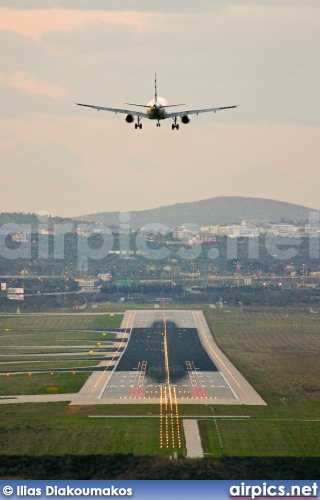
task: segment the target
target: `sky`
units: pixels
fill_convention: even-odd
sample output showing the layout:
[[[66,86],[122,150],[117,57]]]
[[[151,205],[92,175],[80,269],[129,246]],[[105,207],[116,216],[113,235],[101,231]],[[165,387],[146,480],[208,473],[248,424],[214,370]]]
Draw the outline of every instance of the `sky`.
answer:
[[[0,155],[1,183],[0,212],[48,212],[52,215],[75,216],[99,212],[140,210],[219,196],[241,196],[266,198],[300,204],[320,211],[319,187],[320,183],[320,74],[319,57],[320,35],[320,4],[318,0],[204,0],[197,1],[144,0],[0,0]],[[137,130],[120,115],[77,106],[75,102],[122,108],[125,102],[146,104],[154,97],[154,72],[157,72],[158,94],[171,104],[185,102],[187,109],[239,105],[236,109],[191,116],[191,122],[172,132],[170,119],[163,121],[159,129],[153,121],[143,120],[143,130]]]

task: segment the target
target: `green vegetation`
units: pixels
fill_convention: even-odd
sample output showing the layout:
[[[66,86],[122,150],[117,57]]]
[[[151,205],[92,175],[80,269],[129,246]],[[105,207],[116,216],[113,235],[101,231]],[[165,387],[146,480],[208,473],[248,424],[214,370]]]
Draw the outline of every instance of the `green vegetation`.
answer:
[[[222,350],[269,405],[258,407],[211,406],[217,417],[224,415],[245,415],[251,418],[247,420],[216,420],[222,442],[223,448],[221,448],[215,423],[211,420],[200,420],[199,424],[204,450],[210,456],[314,456],[320,456],[319,442],[320,438],[320,414],[319,410],[320,392],[320,367],[319,363],[320,345],[319,319],[317,315],[262,313],[248,313],[235,310],[228,314],[223,312],[206,309],[205,315],[216,342]]]
[[[66,403],[46,403],[44,404],[0,405],[1,432],[0,437],[0,449],[8,455],[38,455],[49,454],[56,455],[73,454],[77,455],[131,453],[138,455],[161,455],[168,456],[168,450],[159,450],[159,419],[119,418],[114,419],[102,418],[90,418],[85,414],[78,412],[77,407],[68,407]],[[185,454],[184,447],[180,453]]]
[[[204,453],[207,453],[212,456],[228,456],[233,457],[248,456],[246,457],[258,456],[301,457],[320,456],[319,444],[320,436],[320,420],[316,421],[307,420],[303,421],[294,419],[291,421],[285,420],[274,420],[263,419],[257,420],[236,421],[218,420],[217,424],[221,439],[222,445],[222,449],[219,441],[215,423],[203,420],[198,421],[201,434]]]
[[[18,362],[29,361],[35,361],[40,362],[51,361],[57,359],[57,361],[67,361],[72,359],[76,359],[77,361],[98,360],[100,359],[99,351],[98,350],[93,354],[89,356],[88,351],[81,352],[77,352],[72,356],[67,357],[65,356],[57,357],[59,356],[53,357],[53,356],[57,351],[52,350],[52,354],[37,355],[36,359],[31,355],[20,355],[22,356],[16,355],[14,357],[14,361],[18,363]],[[4,359],[4,362],[12,360],[13,359],[1,354],[0,358],[2,363]],[[1,351],[2,353],[2,348]]]
[[[120,326],[123,315],[84,315],[20,315],[0,317],[0,371],[8,372],[11,376],[0,375],[0,396],[15,395],[70,393],[78,392],[91,373],[91,368],[97,365],[104,354],[103,349],[111,344],[107,340],[116,339],[117,334],[109,331]],[[29,375],[30,370],[47,370],[48,373],[33,373]],[[69,369],[69,372],[57,372],[60,368]],[[28,373],[20,374],[10,373],[14,371],[23,371]],[[80,368],[87,368],[88,372],[78,372]],[[76,374],[72,374],[73,370]]]
[[[30,375],[26,374],[16,374],[8,376],[0,376],[0,396],[17,395],[48,394],[65,394],[78,392],[91,374],[89,370],[88,372],[77,372],[74,374],[71,372],[53,372],[53,376],[49,373],[38,373]]]
[[[233,309],[229,314],[207,308],[205,313],[208,324],[216,342],[220,348],[268,404],[278,405],[289,404],[296,402],[304,403],[308,401],[320,402],[320,366],[319,362],[320,348],[320,319],[318,315],[312,315],[280,313],[250,313]]]
[[[84,312],[81,314],[51,314],[46,315],[40,314],[16,315],[6,315],[0,316],[0,331],[4,329],[33,331],[36,330],[57,331],[75,330],[79,331],[84,330],[101,330],[119,328],[123,317],[121,314],[113,315],[108,314],[94,315],[89,315]]]
[[[69,361],[65,356],[65,361],[57,360],[55,358],[45,361],[46,362],[35,360],[27,362],[23,361],[19,362],[5,363],[0,362],[0,370],[3,371],[8,370],[6,371],[18,370],[16,371],[37,370],[44,369],[50,371],[54,370],[58,368],[72,368],[75,370],[79,367],[89,367],[96,366],[99,362],[99,360],[95,361],[90,359],[82,361],[83,360],[77,361],[79,360]]]

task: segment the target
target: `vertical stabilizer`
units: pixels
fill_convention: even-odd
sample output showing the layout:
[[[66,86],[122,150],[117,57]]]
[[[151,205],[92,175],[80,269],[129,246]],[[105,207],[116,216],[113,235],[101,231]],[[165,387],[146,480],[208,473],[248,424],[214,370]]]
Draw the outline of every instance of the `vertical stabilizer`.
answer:
[[[157,103],[157,87],[156,72],[155,75],[155,100]]]

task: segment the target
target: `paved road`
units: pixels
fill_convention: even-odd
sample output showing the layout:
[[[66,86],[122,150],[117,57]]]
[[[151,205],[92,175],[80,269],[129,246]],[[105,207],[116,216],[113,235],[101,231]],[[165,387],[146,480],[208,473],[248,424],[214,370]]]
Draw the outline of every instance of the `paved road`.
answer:
[[[184,432],[186,443],[187,454],[187,458],[200,458],[204,457],[198,425],[197,419],[183,419],[183,424]]]

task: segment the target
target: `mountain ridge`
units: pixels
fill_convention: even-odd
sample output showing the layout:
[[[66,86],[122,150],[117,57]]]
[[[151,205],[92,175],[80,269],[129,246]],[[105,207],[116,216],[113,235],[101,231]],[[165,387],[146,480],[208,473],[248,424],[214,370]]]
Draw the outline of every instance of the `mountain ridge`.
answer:
[[[237,224],[242,222],[242,220],[259,220],[263,219],[275,223],[285,220],[300,221],[307,221],[309,217],[309,213],[316,210],[311,208],[286,202],[261,198],[230,196],[225,197],[216,197],[194,202],[187,202],[150,209],[138,211],[129,212],[131,217],[129,223],[132,228],[139,228],[151,223],[161,223],[173,228],[189,223],[200,225],[229,224]],[[101,212],[74,217],[75,219],[88,222],[93,222],[116,226],[120,224],[119,216],[121,212]]]

